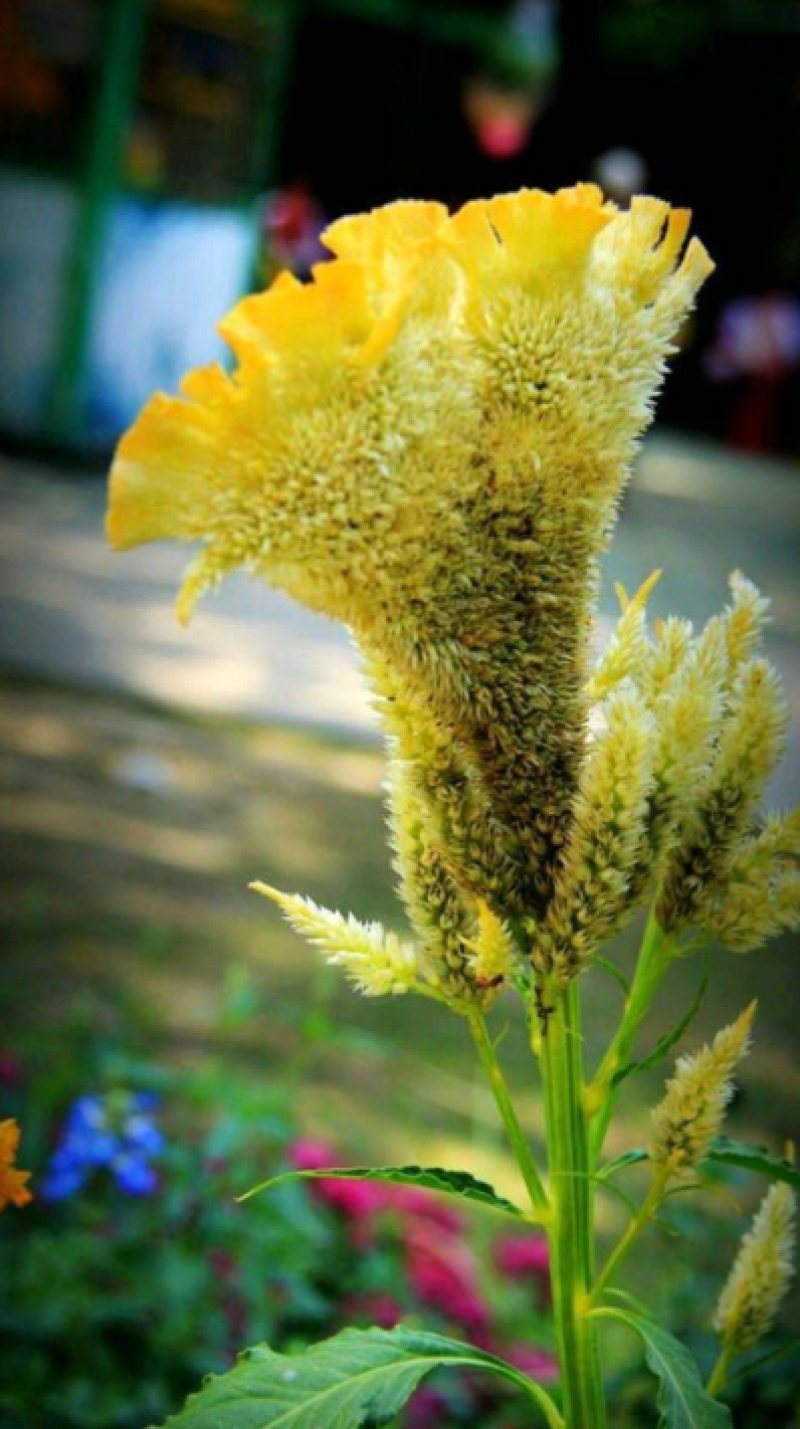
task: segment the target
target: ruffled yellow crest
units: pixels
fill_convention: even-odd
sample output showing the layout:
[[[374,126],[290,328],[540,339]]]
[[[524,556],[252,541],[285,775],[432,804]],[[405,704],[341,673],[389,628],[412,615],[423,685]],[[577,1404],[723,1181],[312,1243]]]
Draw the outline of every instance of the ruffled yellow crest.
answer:
[[[184,400],[155,396],[120,445],[112,475],[108,533],[113,546],[122,547],[170,535],[183,539],[224,537],[244,468],[251,470],[257,455],[262,464],[264,500],[273,501],[279,493],[270,489],[272,473],[279,485],[280,465],[267,423],[270,393],[285,403],[321,407],[337,393],[344,369],[382,360],[413,318],[414,301],[446,266],[459,271],[468,296],[490,311],[494,292],[510,283],[547,296],[548,286],[602,279],[615,291],[650,304],[659,287],[686,302],[711,266],[699,245],[692,243],[680,268],[675,270],[689,215],[652,199],[635,200],[630,214],[617,214],[593,185],[580,185],[553,195],[531,190],[468,204],[452,218],[441,204],[404,202],[336,222],[324,237],[336,260],[317,267],[309,284],[282,274],[267,292],[243,299],[220,325],[240,364],[232,381],[217,365],[189,375],[183,386]],[[436,341],[463,358],[462,301],[453,282]],[[416,395],[410,383],[393,418],[398,443],[412,421]],[[241,398],[256,391],[261,399],[243,414]],[[430,365],[419,363],[419,384],[431,381]],[[259,553],[236,544],[244,560],[253,562]],[[574,355],[564,354],[565,373],[574,364]]]

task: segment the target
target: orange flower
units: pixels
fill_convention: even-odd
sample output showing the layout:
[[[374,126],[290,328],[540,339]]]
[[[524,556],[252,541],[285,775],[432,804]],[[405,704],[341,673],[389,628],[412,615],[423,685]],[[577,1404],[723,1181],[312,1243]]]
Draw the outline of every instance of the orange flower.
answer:
[[[32,1200],[32,1195],[25,1183],[29,1180],[31,1173],[16,1169],[13,1165],[20,1140],[21,1133],[14,1119],[6,1119],[0,1122],[0,1212],[10,1203],[22,1207]]]

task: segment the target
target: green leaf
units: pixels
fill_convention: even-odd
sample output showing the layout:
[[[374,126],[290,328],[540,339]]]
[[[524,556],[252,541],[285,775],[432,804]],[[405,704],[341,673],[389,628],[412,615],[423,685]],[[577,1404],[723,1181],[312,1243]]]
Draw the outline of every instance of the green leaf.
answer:
[[[689,1009],[670,1032],[660,1038],[651,1052],[640,1060],[628,1063],[618,1070],[612,1080],[612,1086],[617,1086],[631,1075],[653,1068],[663,1060],[683,1036],[697,1016],[706,994],[709,981],[709,970],[706,962],[698,991]]]
[[[401,1410],[427,1373],[447,1365],[493,1372],[528,1392],[539,1405],[549,1429],[564,1429],[562,1418],[547,1393],[512,1366],[474,1347],[438,1335],[399,1328],[389,1332],[374,1328],[366,1330],[350,1329],[297,1355],[281,1355],[262,1344],[246,1352],[231,1371],[218,1376],[210,1376],[179,1412],[165,1422],[174,1429],[292,1429],[359,1429],[362,1425],[383,1426]]]
[[[675,1338],[649,1317],[624,1308],[604,1307],[592,1312],[595,1317],[613,1319],[626,1325],[638,1335],[643,1343],[647,1365],[660,1382],[658,1404],[666,1429],[732,1429],[733,1422],[728,1407],[713,1399],[704,1388],[696,1362],[687,1349]]]
[[[800,1169],[792,1162],[773,1153],[766,1148],[736,1141],[724,1136],[716,1138],[705,1159],[718,1163],[733,1165],[751,1171],[762,1174],[773,1180],[783,1181],[800,1191]]]
[[[614,963],[601,955],[596,955],[593,962],[619,985],[626,997],[630,992],[631,986],[630,981]]]
[[[597,1175],[597,1179],[602,1182],[606,1182],[618,1172],[626,1167],[641,1163],[649,1159],[648,1154],[645,1150],[638,1148],[624,1153],[603,1165]]]
[[[476,1179],[467,1172],[411,1165],[402,1167],[382,1167],[374,1168],[358,1167],[292,1171],[278,1175],[252,1188],[237,1199],[244,1201],[265,1190],[292,1179],[327,1179],[380,1182],[419,1187],[457,1197],[522,1218],[525,1213],[503,1197],[499,1196],[489,1184]]]

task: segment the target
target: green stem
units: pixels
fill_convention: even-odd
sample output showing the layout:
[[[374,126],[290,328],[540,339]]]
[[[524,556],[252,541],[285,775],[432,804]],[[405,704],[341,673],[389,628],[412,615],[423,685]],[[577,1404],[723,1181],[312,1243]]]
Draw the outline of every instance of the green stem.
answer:
[[[660,1174],[654,1178],[649,1191],[636,1216],[632,1218],[626,1230],[611,1253],[598,1277],[591,1296],[592,1302],[596,1303],[610,1278],[619,1267],[640,1234],[651,1222],[663,1197],[667,1176]]]
[[[672,943],[651,910],[640,949],[634,976],[618,1029],[603,1058],[587,1095],[587,1102],[593,1115],[592,1144],[595,1164],[599,1160],[616,1099],[613,1079],[618,1070],[626,1064],[632,1053],[640,1027],[646,1016],[674,956]]]
[[[483,1016],[478,1011],[471,1011],[468,1017],[469,1025],[481,1063],[491,1087],[512,1149],[538,1220],[545,1223],[549,1214],[549,1199],[517,1116]]]
[[[545,1088],[545,1113],[551,1178],[551,1219],[548,1231],[550,1244],[553,1305],[562,1374],[565,1420],[570,1429],[604,1429],[606,1417],[597,1331],[589,1315],[591,1289],[594,1281],[594,1199],[584,1095],[578,985],[576,979],[559,999],[542,1032],[541,1057]]]
[[[734,1356],[734,1347],[726,1342],[723,1347],[713,1368],[706,1387],[709,1395],[713,1398],[719,1396],[727,1381],[731,1362]]]

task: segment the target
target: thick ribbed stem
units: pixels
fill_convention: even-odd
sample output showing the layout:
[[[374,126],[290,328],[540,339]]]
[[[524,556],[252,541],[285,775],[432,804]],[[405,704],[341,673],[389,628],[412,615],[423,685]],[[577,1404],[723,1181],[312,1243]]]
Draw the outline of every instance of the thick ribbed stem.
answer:
[[[548,1230],[550,1243],[553,1304],[562,1377],[566,1429],[604,1429],[606,1418],[597,1330],[589,1315],[590,1297],[595,1277],[592,1172],[584,1094],[578,980],[572,982],[548,1018],[541,1040],[541,1060],[545,1085],[545,1111],[550,1172],[550,1219]]]

